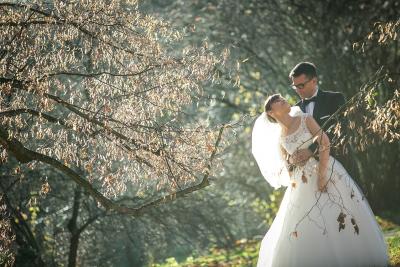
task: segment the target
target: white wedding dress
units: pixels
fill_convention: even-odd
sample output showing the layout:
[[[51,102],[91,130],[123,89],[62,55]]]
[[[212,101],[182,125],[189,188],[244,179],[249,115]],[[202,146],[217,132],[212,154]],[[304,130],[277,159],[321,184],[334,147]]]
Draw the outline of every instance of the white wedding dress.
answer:
[[[292,174],[278,212],[271,226],[261,242],[257,267],[283,267],[292,266],[301,267],[322,266],[327,267],[352,266],[387,266],[388,262],[387,247],[381,229],[377,223],[369,205],[361,190],[338,161],[330,155],[329,163],[327,192],[321,193],[317,187],[317,177],[318,161],[313,158],[309,159],[303,167],[297,167]],[[312,136],[307,127],[305,119],[309,114],[302,114],[299,128],[292,134],[281,138],[280,142],[289,154],[293,154],[298,149],[308,147],[312,141]]]

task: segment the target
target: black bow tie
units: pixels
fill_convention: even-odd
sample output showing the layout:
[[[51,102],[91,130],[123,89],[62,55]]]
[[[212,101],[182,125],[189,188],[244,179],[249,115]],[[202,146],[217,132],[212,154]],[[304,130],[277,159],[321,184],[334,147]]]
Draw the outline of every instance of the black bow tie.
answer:
[[[305,107],[307,105],[311,102],[315,102],[317,97],[315,96],[309,99],[303,99],[302,102]]]

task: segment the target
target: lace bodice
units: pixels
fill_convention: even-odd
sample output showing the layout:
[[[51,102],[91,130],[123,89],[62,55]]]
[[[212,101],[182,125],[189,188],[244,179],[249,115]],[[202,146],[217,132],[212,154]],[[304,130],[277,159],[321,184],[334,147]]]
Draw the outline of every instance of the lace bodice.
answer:
[[[306,118],[312,115],[308,114],[301,114],[300,117],[300,124],[299,126],[293,133],[286,136],[281,136],[281,144],[290,155],[294,153],[297,149],[301,149],[309,147],[311,145],[313,137],[308,128],[306,124]]]

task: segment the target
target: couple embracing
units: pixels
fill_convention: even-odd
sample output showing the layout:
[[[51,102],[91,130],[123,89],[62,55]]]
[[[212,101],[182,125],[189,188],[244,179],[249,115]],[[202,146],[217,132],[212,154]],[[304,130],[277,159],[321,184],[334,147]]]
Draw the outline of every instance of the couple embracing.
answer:
[[[257,119],[254,125],[252,135],[252,152],[264,177],[273,188],[287,187],[277,214],[267,233],[262,240],[256,267],[282,266],[387,266],[388,262],[387,249],[382,232],[366,199],[361,190],[341,163],[343,157],[331,148],[331,141],[334,137],[332,129],[339,120],[346,124],[345,118],[341,117],[338,110],[346,103],[342,93],[323,91],[318,88],[317,72],[314,63],[302,62],[295,66],[289,75],[292,81],[292,87],[302,100],[292,107],[279,93],[268,97],[264,105],[264,111]]]

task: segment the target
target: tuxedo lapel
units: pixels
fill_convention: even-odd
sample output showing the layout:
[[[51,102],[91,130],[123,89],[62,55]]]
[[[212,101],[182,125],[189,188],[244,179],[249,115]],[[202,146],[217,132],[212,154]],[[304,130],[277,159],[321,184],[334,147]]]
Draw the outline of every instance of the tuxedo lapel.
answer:
[[[314,118],[319,124],[320,122],[321,109],[323,106],[323,91],[319,89],[317,94],[316,99],[314,106],[313,115]]]

